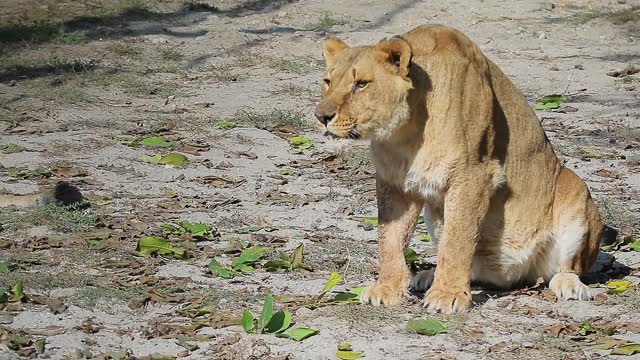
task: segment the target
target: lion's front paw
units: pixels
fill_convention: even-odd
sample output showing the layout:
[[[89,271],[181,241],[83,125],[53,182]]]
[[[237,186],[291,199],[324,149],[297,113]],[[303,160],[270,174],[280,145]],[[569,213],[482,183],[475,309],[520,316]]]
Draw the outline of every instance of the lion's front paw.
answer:
[[[471,300],[470,289],[456,288],[458,287],[445,290],[438,287],[433,287],[425,293],[424,300],[424,306],[431,310],[439,311],[448,314],[466,311],[471,305]]]
[[[365,288],[360,297],[360,302],[367,304],[371,304],[375,306],[386,305],[395,305],[399,304],[402,300],[406,289],[402,289],[395,286],[394,287],[386,285],[376,284],[376,285]]]
[[[554,293],[559,300],[565,300],[574,299],[586,301],[592,299],[589,287],[582,283],[577,275],[573,273],[562,272],[554,275],[549,283],[549,287]]]

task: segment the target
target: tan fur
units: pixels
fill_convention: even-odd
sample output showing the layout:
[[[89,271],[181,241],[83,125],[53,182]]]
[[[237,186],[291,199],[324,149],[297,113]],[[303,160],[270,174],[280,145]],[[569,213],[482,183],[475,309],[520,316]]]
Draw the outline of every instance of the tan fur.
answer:
[[[380,275],[376,285],[367,289],[360,299],[375,304],[397,304],[406,290],[410,276],[401,254],[415,228],[415,219],[423,205],[432,231],[439,244],[437,268],[431,287],[425,294],[425,307],[446,312],[463,311],[471,305],[470,285],[471,279],[501,287],[509,287],[544,277],[560,298],[590,298],[589,292],[576,276],[588,270],[594,262],[603,225],[585,183],[559,162],[532,108],[501,70],[483,55],[478,47],[462,33],[447,27],[434,25],[419,27],[399,37],[381,41],[377,45],[351,48],[338,39],[328,39],[323,46],[327,70],[322,90],[323,98],[315,113],[329,132],[338,137],[369,139],[376,172],[379,219]]]

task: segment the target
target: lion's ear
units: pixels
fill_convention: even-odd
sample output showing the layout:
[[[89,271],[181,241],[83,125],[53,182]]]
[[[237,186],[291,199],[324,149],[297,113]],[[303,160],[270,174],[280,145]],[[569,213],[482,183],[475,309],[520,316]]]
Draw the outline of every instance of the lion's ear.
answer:
[[[323,54],[327,67],[328,67],[334,64],[337,58],[342,51],[349,47],[341,40],[337,38],[333,37],[329,37],[324,41],[323,46]]]
[[[380,63],[391,65],[398,74],[404,78],[408,77],[409,69],[409,65],[411,60],[412,52],[410,45],[406,40],[399,38],[393,38],[388,40],[384,39],[377,44],[375,48],[377,52],[377,58]]]

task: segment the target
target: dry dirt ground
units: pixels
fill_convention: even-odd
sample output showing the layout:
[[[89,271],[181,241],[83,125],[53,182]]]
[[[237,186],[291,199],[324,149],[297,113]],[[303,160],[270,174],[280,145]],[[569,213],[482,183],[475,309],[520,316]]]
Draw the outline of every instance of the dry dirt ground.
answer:
[[[141,0],[100,1],[2,0],[0,6],[0,190],[5,194],[30,194],[63,179],[80,188],[90,203],[89,209],[42,206],[26,209],[0,209],[0,288],[10,295],[0,303],[0,359],[35,357],[58,359],[94,358],[117,359],[163,354],[193,359],[335,359],[338,344],[347,341],[368,359],[589,359],[614,357],[611,349],[625,343],[640,343],[640,254],[627,244],[640,238],[640,75],[608,76],[608,71],[640,63],[640,1],[425,1],[273,0],[188,2]],[[361,219],[375,216],[374,173],[367,156],[366,144],[332,143],[314,130],[312,116],[322,74],[321,39],[331,33],[357,46],[405,32],[425,22],[452,25],[469,35],[513,80],[531,102],[544,95],[563,94],[569,101],[557,109],[537,112],[559,156],[588,183],[606,221],[620,231],[619,243],[602,256],[598,270],[587,277],[597,300],[591,302],[557,301],[544,286],[514,291],[474,290],[475,308],[468,313],[451,317],[426,313],[416,293],[401,306],[383,308],[312,301],[299,297],[319,295],[331,271],[343,274],[345,279],[324,298],[375,280],[376,230]],[[207,266],[213,258],[226,265],[246,246],[262,246],[270,249],[261,262],[304,243],[304,262],[315,271],[268,272],[259,264],[249,273],[226,279],[212,275]],[[244,308],[258,315],[266,294],[274,294],[276,309],[289,308],[296,326],[318,329],[320,333],[300,342],[267,334],[245,334],[238,320]],[[143,236],[159,236],[186,250],[186,260],[170,255],[142,256],[135,248]],[[202,242],[188,235],[167,234],[160,226],[181,221],[209,224],[218,232]],[[405,331],[408,319],[444,320],[449,329],[433,337]],[[190,163],[183,167],[145,163],[139,157],[171,151],[186,155]],[[434,261],[434,250],[420,226],[411,245],[426,264]],[[617,294],[606,294],[610,279],[622,279],[637,285]],[[135,140],[160,135],[174,147],[154,149]],[[313,140],[311,148],[293,149],[289,140],[298,134]],[[22,282],[26,295],[18,301],[20,291],[9,291]]]

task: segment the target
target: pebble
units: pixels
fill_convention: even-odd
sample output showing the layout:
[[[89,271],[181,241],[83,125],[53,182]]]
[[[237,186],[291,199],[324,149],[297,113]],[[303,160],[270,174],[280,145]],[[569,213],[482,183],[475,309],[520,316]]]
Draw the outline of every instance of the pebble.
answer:
[[[0,313],[0,324],[10,324],[12,323],[14,318],[11,314],[5,313]]]

